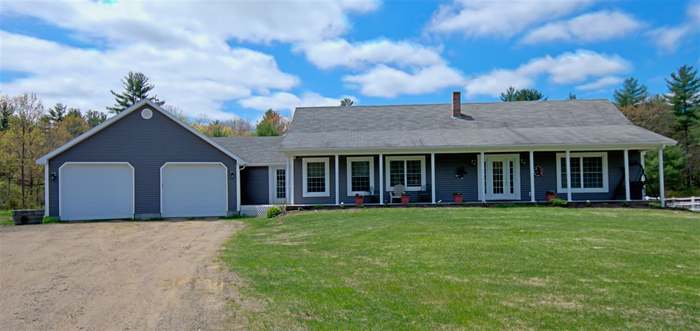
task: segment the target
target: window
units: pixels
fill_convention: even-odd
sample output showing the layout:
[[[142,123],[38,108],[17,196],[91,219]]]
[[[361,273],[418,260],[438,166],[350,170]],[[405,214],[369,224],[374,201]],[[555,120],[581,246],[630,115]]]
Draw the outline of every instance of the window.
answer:
[[[420,191],[425,190],[426,182],[426,175],[425,156],[391,156],[386,158],[388,165],[386,172],[387,190],[389,191],[393,190],[394,185],[404,185],[406,191]]]
[[[275,175],[276,185],[276,198],[279,199],[285,199],[286,197],[286,182],[285,169],[276,169]]]
[[[356,194],[365,195],[373,194],[374,186],[374,164],[373,157],[347,157],[347,196],[355,196]]]
[[[585,193],[608,192],[608,178],[607,153],[603,152],[599,153],[571,153],[570,163],[571,169],[571,191],[574,193]],[[565,193],[567,189],[566,158],[566,153],[557,153],[557,171],[558,193]]]
[[[329,158],[304,158],[302,162],[303,170],[303,197],[326,197],[330,196],[329,191]]]

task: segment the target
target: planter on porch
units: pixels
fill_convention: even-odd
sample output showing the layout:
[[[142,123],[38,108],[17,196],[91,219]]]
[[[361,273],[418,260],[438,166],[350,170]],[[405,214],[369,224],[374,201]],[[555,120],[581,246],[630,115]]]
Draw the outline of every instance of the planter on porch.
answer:
[[[410,200],[410,196],[406,194],[402,194],[401,197],[401,201],[402,205],[406,206],[408,205]]]
[[[545,194],[545,200],[548,202],[553,200],[557,198],[557,196],[555,192],[551,191],[547,191]]]
[[[456,193],[453,193],[453,199],[456,204],[462,204],[463,202],[463,197],[462,193],[458,192],[454,192]]]
[[[354,200],[356,206],[362,206],[364,201],[364,197],[358,194],[356,194]]]

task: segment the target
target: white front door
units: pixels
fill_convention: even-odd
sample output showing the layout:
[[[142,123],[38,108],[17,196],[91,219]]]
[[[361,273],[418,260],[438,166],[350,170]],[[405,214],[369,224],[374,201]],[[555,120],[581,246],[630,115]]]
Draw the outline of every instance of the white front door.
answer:
[[[285,167],[281,166],[271,166],[269,172],[269,198],[270,204],[281,204],[286,203],[286,171]]]
[[[503,155],[485,155],[486,167],[486,200],[520,200],[520,179],[519,158],[519,154],[507,154]]]

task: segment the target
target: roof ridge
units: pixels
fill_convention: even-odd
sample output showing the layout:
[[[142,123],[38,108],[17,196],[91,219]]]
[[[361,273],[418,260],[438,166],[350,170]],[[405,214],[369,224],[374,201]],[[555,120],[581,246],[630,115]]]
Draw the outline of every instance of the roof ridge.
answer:
[[[421,106],[448,106],[452,103],[417,103],[413,104],[396,104],[374,105],[354,105],[349,107],[345,106],[305,106],[297,107],[294,109],[309,109],[332,108],[368,108],[391,107]],[[521,101],[509,101],[509,103],[554,103],[573,102],[571,103],[580,102],[610,102],[610,100],[601,98],[599,99],[578,99],[568,100],[570,99],[562,100],[543,100]],[[507,102],[501,101],[493,101],[489,102],[462,102],[461,105],[471,105],[494,104],[502,104]]]

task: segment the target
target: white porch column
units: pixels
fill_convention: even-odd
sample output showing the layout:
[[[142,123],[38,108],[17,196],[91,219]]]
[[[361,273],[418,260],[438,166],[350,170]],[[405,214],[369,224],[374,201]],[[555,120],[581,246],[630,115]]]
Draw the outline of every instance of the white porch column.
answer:
[[[646,151],[640,151],[640,163],[642,170],[644,174],[644,181],[646,182],[646,176],[645,159]],[[642,199],[645,199],[646,195],[646,183],[643,185],[642,186]]]
[[[431,153],[431,189],[432,203],[434,204],[436,203],[436,199],[435,174],[436,174],[435,167],[435,153]]]
[[[335,157],[335,204],[339,206],[339,159],[339,155],[336,154]]]
[[[485,186],[486,188],[485,177],[485,153],[481,151],[480,155],[479,166],[480,164],[479,176],[479,180],[480,186],[479,184],[480,190],[481,202],[484,203],[486,202],[486,197],[485,190],[486,192]]]
[[[240,213],[241,207],[241,184],[240,169],[240,165],[238,161],[236,163],[236,210],[239,214]]]
[[[294,179],[294,158],[293,156],[289,158],[289,171],[288,175],[289,181],[289,192],[290,190],[289,199],[289,203],[290,205],[294,205],[295,201],[294,200],[295,195],[294,184],[295,180]]]
[[[379,153],[379,194],[380,204],[384,206],[384,175],[383,154]]]
[[[664,176],[664,165],[663,152],[664,146],[661,146],[658,151],[659,171],[659,199],[661,208],[665,207],[665,199]]]
[[[529,155],[529,160],[530,180],[530,188],[531,202],[536,202],[535,192],[534,171],[534,152],[530,150]]]
[[[625,148],[624,153],[624,169],[625,191],[625,195],[626,201],[630,201],[631,200],[630,191],[630,185],[629,164],[629,150]]]
[[[570,152],[568,149],[566,152],[566,164],[567,184],[567,189],[566,187],[567,195],[567,201],[571,202],[572,200],[571,185],[571,167],[570,156]]]

